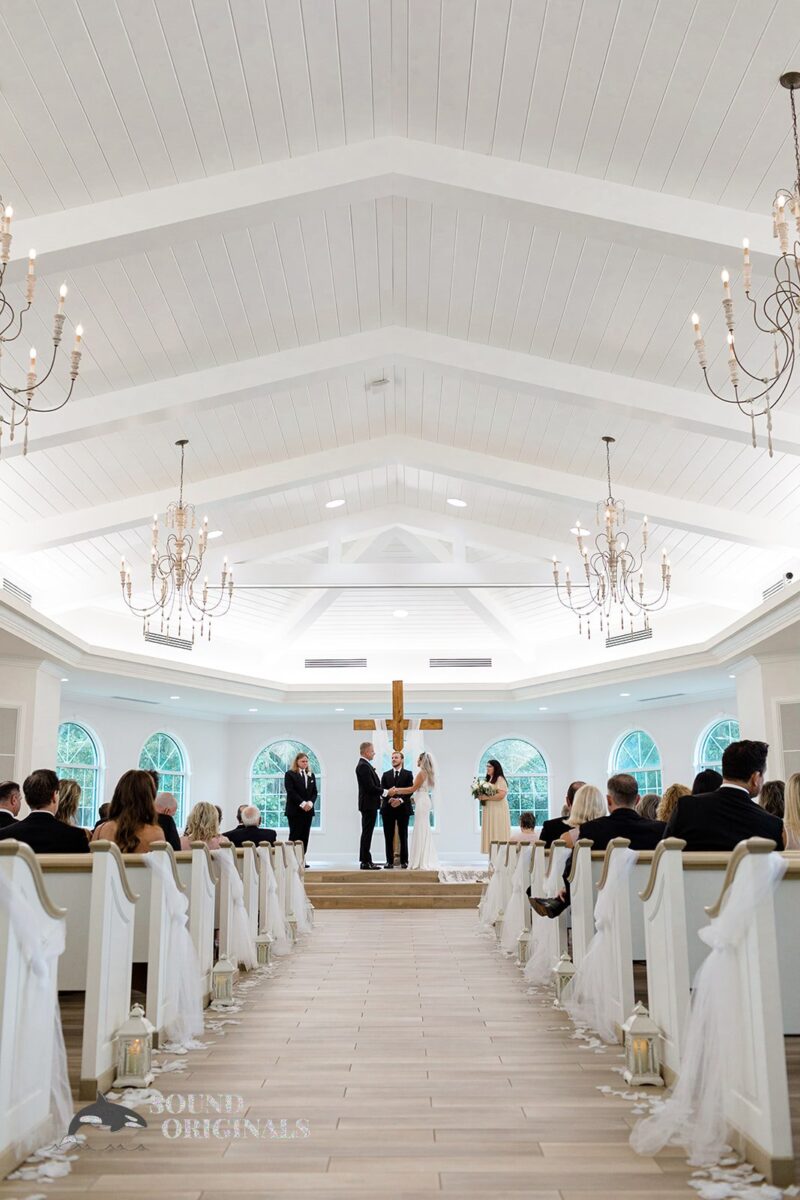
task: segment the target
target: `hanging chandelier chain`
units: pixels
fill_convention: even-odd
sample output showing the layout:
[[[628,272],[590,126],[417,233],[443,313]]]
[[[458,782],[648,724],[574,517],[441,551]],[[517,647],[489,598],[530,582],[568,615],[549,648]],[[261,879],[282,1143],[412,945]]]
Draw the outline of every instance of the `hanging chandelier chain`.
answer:
[[[795,159],[796,176],[795,177],[795,196],[800,200],[800,145],[798,141],[798,131],[796,107],[795,94],[795,89],[793,86],[790,90],[790,101],[792,117],[792,125]]]

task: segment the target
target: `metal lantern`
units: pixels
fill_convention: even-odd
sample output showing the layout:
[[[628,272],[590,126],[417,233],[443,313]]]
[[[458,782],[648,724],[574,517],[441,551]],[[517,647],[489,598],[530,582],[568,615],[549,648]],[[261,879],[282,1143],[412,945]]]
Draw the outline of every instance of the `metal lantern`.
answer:
[[[214,966],[212,972],[212,978],[213,998],[216,1003],[223,1005],[233,1005],[233,982],[236,970],[228,955],[222,955]]]
[[[556,1007],[562,1007],[562,1002],[566,989],[576,972],[575,968],[567,952],[563,952],[559,961],[552,969],[556,992],[554,1003]]]
[[[136,1003],[131,1009],[129,1017],[117,1033],[117,1073],[114,1082],[115,1087],[147,1088],[154,1078],[151,1068],[153,1026],[145,1017],[143,1008]]]
[[[624,1046],[626,1065],[623,1078],[627,1084],[634,1086],[650,1085],[659,1087],[664,1085],[660,1072],[660,1047],[661,1033],[658,1027],[652,1020],[645,1006],[637,1002],[631,1014],[622,1027],[624,1035]]]
[[[290,941],[294,944],[297,940],[297,921],[295,916],[291,915],[288,919],[288,924],[290,937]]]
[[[267,933],[262,933],[257,936],[255,940],[258,966],[267,966],[271,965],[271,946],[273,939],[271,935]]]
[[[530,957],[531,941],[531,934],[529,930],[525,930],[519,935],[517,945],[517,963],[522,966],[528,963]]]

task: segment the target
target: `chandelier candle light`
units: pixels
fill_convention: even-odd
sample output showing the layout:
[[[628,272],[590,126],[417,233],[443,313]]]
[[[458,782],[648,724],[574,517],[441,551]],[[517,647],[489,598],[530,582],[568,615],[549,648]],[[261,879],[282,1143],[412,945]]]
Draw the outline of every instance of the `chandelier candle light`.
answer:
[[[752,268],[749,239],[743,238],[742,281],[745,295],[752,308],[751,314],[756,330],[771,337],[771,363],[761,374],[751,373],[739,357],[736,346],[734,309],[728,269],[722,271],[722,307],[727,330],[729,394],[716,390],[709,381],[707,352],[698,313],[691,314],[695,350],[708,389],[718,399],[737,406],[750,420],[752,445],[757,446],[756,418],[765,417],[769,456],[773,456],[773,411],[786,392],[795,366],[796,337],[800,336],[800,178],[800,163],[795,92],[800,86],[800,72],[789,72],[780,76],[780,85],[789,90],[796,173],[794,190],[779,189],[773,201],[772,212],[773,237],[779,241],[780,253],[773,267],[775,285],[761,303],[752,296]],[[789,214],[794,218],[796,232],[790,246]]]
[[[143,633],[149,633],[151,618],[160,613],[160,634],[170,636],[172,622],[177,621],[177,637],[181,636],[182,626],[185,621],[191,622],[193,643],[195,638],[195,627],[199,622],[201,638],[205,635],[210,641],[212,617],[224,616],[230,608],[234,589],[233,570],[229,569],[227,556],[223,563],[219,593],[213,602],[209,603],[209,576],[204,577],[199,596],[196,591],[208,542],[208,517],[204,518],[195,549],[195,540],[191,532],[196,523],[194,506],[184,502],[183,493],[185,448],[189,440],[181,439],[175,443],[180,449],[181,455],[179,500],[168,507],[165,524],[169,530],[163,552],[159,546],[158,515],[153,516],[150,573],[151,579],[152,601],[141,605],[134,603],[132,595],[132,579],[125,558],[121,559],[120,576],[123,599],[132,612],[143,619]]]
[[[595,550],[591,551],[585,544],[592,534],[578,522],[571,531],[576,537],[578,549],[582,559],[588,597],[579,601],[574,594],[569,567],[565,570],[565,581],[562,589],[557,557],[553,557],[553,574],[557,595],[562,605],[578,615],[580,635],[586,626],[587,637],[591,638],[591,616],[598,613],[600,630],[611,633],[612,621],[618,619],[620,630],[625,630],[627,616],[631,633],[637,617],[643,617],[643,629],[650,630],[649,614],[664,607],[668,601],[671,583],[671,565],[664,550],[660,564],[661,588],[656,596],[645,600],[644,562],[648,544],[648,517],[643,518],[641,533],[641,548],[635,553],[630,547],[630,537],[625,527],[625,503],[614,498],[611,479],[611,447],[616,440],[610,436],[605,436],[608,494],[606,500],[597,504],[597,524],[603,530],[594,537]]]
[[[11,205],[4,205],[0,196],[0,406],[0,453],[4,434],[8,431],[9,442],[14,442],[17,430],[21,428],[23,436],[23,454],[27,454],[28,446],[29,418],[31,412],[54,412],[64,407],[70,400],[79,371],[83,330],[81,325],[75,325],[75,341],[70,355],[69,382],[66,394],[57,404],[40,407],[35,404],[38,392],[51,376],[62,339],[65,320],[65,301],[68,289],[66,284],[61,284],[56,311],[53,318],[52,353],[43,368],[38,363],[36,348],[31,347],[24,382],[14,386],[2,377],[2,359],[6,346],[15,342],[22,336],[24,315],[32,308],[36,282],[36,250],[30,249],[25,286],[25,304],[14,307],[5,290],[4,281],[11,250],[13,209]]]

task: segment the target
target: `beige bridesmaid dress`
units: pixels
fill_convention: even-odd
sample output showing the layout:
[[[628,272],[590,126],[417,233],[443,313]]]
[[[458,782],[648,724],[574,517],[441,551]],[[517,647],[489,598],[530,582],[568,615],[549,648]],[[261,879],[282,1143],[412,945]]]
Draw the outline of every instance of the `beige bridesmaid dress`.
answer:
[[[506,842],[510,840],[511,832],[510,812],[506,794],[487,799],[483,808],[481,834],[481,852],[488,855],[493,841],[499,841]]]

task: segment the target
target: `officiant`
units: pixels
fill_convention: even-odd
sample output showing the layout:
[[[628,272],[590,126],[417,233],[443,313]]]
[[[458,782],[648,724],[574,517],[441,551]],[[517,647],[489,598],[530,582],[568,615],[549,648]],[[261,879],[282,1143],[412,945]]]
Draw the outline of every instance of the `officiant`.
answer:
[[[404,754],[396,749],[391,756],[392,767],[382,775],[381,784],[386,795],[382,802],[381,811],[386,847],[386,869],[392,869],[394,862],[394,846],[395,828],[398,834],[400,867],[407,870],[409,862],[408,839],[408,830],[410,818],[413,811],[413,797],[411,793],[405,796],[393,796],[389,794],[392,789],[413,787],[414,774],[404,766]]]

